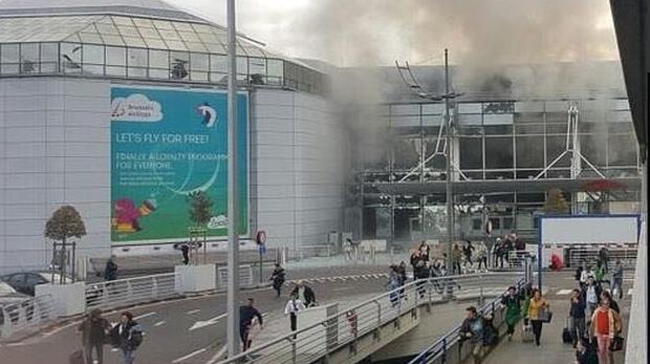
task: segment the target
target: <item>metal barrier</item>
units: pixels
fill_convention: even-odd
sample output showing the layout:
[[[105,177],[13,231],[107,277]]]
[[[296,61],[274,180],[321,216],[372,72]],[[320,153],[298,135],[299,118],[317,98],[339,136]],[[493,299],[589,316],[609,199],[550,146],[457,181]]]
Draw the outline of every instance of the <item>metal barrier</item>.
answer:
[[[599,249],[595,248],[568,248],[568,267],[578,267],[584,262],[590,265],[595,265],[598,260],[599,254]],[[624,267],[630,269],[635,267],[638,248],[608,248],[610,267],[618,260],[622,262]]]
[[[56,319],[58,315],[54,301],[50,295],[44,295],[15,303],[1,306],[0,309],[0,338],[6,339],[17,333],[39,329],[42,324]]]
[[[452,299],[475,299],[482,302],[485,297],[501,296],[506,287],[522,280],[523,272],[509,272],[505,273],[491,273],[456,276],[448,276],[418,280],[366,301],[315,324],[285,335],[219,363],[239,363],[241,359],[249,363],[271,363],[275,364],[292,363],[309,363],[324,357],[348,344],[353,343],[364,335],[369,334],[381,326],[398,318],[423,304],[429,304],[448,301]]]
[[[111,309],[150,302],[158,300],[181,296],[181,293],[177,292],[175,285],[177,273],[167,273],[133,278],[86,284],[86,306],[87,310],[96,308],[107,309]]]
[[[457,349],[457,345],[460,344],[460,331],[461,325],[458,325],[448,332],[441,338],[414,358],[407,364],[427,364],[439,361],[441,363],[460,363],[467,359],[470,355],[470,349],[463,352],[462,347]],[[498,298],[487,303],[478,309],[479,313],[483,316],[489,314],[493,317],[493,323],[498,328],[503,320],[503,310],[499,305],[501,299],[500,295]],[[517,282],[516,286],[518,290],[524,287],[527,279],[523,278]],[[506,290],[501,293],[505,294]]]
[[[253,269],[252,265],[241,265],[239,271],[240,283],[240,287],[250,287],[254,285]],[[217,268],[217,280],[216,284],[217,290],[226,289],[228,284],[228,266],[222,266]]]

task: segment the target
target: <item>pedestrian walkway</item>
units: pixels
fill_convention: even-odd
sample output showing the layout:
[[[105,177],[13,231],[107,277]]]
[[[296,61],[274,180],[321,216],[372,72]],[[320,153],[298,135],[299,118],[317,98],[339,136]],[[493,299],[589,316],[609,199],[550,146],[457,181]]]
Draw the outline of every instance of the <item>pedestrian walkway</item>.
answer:
[[[569,302],[568,296],[549,296],[548,299],[554,316],[552,322],[543,326],[541,341],[541,346],[537,347],[532,343],[521,343],[521,322],[517,327],[513,342],[503,340],[486,358],[482,364],[495,364],[521,362],[528,364],[547,364],[551,363],[564,364],[571,364],[575,362],[575,351],[570,344],[563,344],[562,339],[562,331],[566,324],[566,317],[568,316]],[[630,295],[618,301],[622,311],[624,324],[623,333],[627,333],[627,327],[629,323]],[[615,353],[614,362],[620,364],[624,363],[624,350]]]

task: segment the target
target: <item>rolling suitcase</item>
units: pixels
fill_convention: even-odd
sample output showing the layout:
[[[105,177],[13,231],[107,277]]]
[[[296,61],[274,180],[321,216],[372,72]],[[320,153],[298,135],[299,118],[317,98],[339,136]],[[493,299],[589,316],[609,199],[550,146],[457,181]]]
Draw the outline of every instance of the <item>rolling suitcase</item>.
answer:
[[[532,331],[532,326],[530,325],[524,325],[522,331],[522,342],[527,343],[525,342],[530,342],[534,341],[534,335]]]
[[[566,344],[570,344],[573,343],[573,335],[571,334],[570,323],[570,318],[566,318],[566,324],[562,332],[562,342]]]

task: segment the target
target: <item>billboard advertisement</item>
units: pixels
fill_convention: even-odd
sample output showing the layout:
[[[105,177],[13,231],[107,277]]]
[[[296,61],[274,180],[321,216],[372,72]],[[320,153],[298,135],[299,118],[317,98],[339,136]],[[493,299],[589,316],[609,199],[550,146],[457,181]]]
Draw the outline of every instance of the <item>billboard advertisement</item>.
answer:
[[[212,90],[192,90],[175,88],[114,86],[111,90],[111,239],[115,245],[169,242],[188,239],[188,228],[193,225],[191,217],[197,203],[193,198],[201,196],[199,203],[210,221],[206,224],[208,238],[226,237],[227,191],[228,161],[227,156],[227,92]],[[248,233],[248,94],[240,93],[237,100],[238,110],[239,205],[240,211],[239,235]]]

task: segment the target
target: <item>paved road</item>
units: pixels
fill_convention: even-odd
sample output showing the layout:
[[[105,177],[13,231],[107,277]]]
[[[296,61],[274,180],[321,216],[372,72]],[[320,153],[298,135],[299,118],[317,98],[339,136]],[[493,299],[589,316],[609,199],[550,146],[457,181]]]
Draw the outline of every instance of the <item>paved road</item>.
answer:
[[[202,297],[153,304],[131,310],[140,323],[145,326],[147,334],[143,346],[138,352],[138,363],[199,363],[204,364],[225,345],[226,320],[225,316],[226,308],[225,295],[219,294],[214,296]],[[68,325],[19,343],[6,345],[0,349],[0,364],[16,363],[25,364],[58,363],[67,363],[67,356],[79,346],[80,337],[75,331],[77,325]],[[322,303],[337,301],[347,305],[369,298],[384,290],[386,279],[383,275],[367,274],[345,279],[313,280],[310,284],[317,294],[318,301]],[[286,324],[285,319],[281,313],[287,298],[276,298],[272,289],[262,289],[243,293],[242,298],[253,297],[258,303],[259,309],[267,314],[267,320]],[[107,364],[119,363],[118,355],[106,348]],[[305,276],[318,277],[319,269],[304,272]],[[211,320],[215,323],[191,330],[192,326],[200,326]],[[117,321],[117,313],[106,317],[113,322]],[[349,274],[353,269],[341,271]]]

